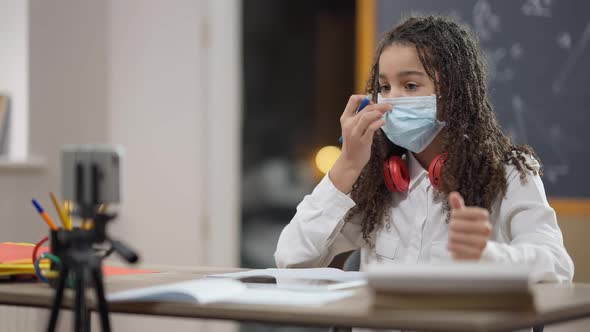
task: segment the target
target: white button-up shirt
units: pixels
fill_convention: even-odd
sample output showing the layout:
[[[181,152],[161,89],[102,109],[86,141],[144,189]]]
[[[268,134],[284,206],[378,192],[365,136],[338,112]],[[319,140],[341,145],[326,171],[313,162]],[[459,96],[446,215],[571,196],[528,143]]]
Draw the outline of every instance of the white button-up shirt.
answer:
[[[277,267],[312,267],[327,266],[337,254],[361,248],[361,270],[368,264],[388,264],[444,261],[453,259],[447,248],[448,238],[448,224],[443,195],[437,195],[429,180],[428,173],[409,152],[407,160],[410,174],[410,186],[407,193],[392,194],[393,204],[390,213],[392,219],[384,221],[384,226],[378,228],[372,238],[375,242],[374,248],[370,248],[363,239],[359,217],[346,223],[343,218],[355,204],[351,197],[338,190],[326,175],[310,195],[306,196],[298,206],[294,217],[281,233],[275,254]],[[573,262],[564,248],[562,235],[558,225],[555,212],[548,203],[540,176],[529,173],[523,183],[515,166],[506,165],[507,191],[505,197],[498,199],[492,207],[490,217],[493,230],[482,256],[483,261],[534,265],[535,277],[538,281],[572,281],[574,269]],[[538,162],[530,157],[527,162],[538,169]]]

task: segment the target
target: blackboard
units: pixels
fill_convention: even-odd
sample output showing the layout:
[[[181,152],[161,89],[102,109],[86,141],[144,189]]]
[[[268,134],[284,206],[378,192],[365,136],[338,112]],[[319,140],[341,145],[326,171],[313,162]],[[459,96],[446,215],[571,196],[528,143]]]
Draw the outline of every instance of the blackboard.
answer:
[[[487,59],[491,100],[504,131],[510,135],[516,143],[528,143],[537,151],[544,165],[544,182],[547,194],[553,197],[590,198],[590,180],[587,174],[590,164],[590,56],[590,1],[562,0],[491,1],[487,0],[420,0],[410,1],[378,0],[376,10],[378,40],[383,33],[411,14],[430,14],[449,15],[470,26],[479,38],[480,45]]]

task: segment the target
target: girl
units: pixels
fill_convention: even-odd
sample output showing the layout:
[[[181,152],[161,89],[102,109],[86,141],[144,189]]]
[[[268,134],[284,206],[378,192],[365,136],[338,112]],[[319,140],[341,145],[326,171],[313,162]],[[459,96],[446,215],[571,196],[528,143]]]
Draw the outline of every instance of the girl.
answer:
[[[539,278],[545,281],[572,281],[574,264],[565,249],[554,211],[548,204],[541,179],[540,165],[534,151],[526,145],[514,145],[499,127],[487,95],[485,64],[477,44],[466,28],[447,18],[430,16],[409,18],[387,33],[380,42],[367,86],[373,101],[359,113],[355,112],[364,96],[352,95],[340,119],[343,139],[342,153],[330,171],[310,194],[298,206],[296,215],[283,231],[278,242],[275,258],[278,267],[310,267],[327,266],[336,255],[361,248],[361,270],[367,263],[390,264],[401,262],[428,262],[448,260],[473,260],[534,265]]]

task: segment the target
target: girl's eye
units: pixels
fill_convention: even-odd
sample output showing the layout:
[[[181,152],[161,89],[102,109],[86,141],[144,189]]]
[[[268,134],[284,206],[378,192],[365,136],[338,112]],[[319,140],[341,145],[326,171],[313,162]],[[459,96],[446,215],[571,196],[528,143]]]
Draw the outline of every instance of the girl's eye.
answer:
[[[381,93],[385,93],[389,91],[390,89],[390,87],[386,85],[381,85],[379,88],[379,92]]]
[[[419,86],[415,83],[411,82],[405,85],[405,89],[410,90],[416,90],[418,87]]]

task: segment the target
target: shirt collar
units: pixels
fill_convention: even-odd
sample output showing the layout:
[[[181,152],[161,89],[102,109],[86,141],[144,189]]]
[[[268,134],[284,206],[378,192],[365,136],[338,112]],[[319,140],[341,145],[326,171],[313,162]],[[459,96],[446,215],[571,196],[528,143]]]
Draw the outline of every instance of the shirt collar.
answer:
[[[427,171],[425,170],[414,156],[413,153],[408,151],[406,154],[408,164],[410,179],[409,190],[413,189],[420,181],[424,176],[427,176]]]

